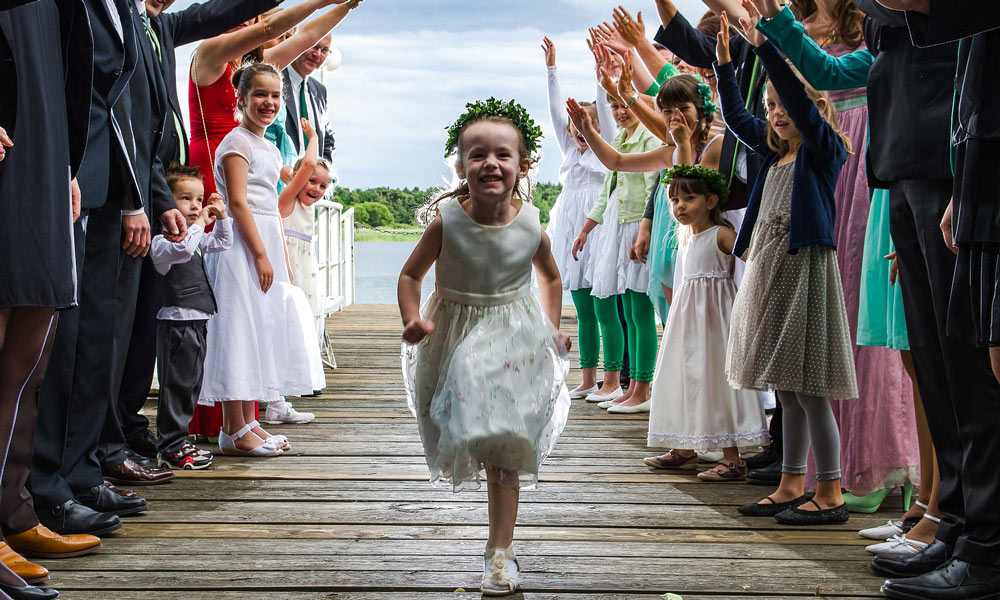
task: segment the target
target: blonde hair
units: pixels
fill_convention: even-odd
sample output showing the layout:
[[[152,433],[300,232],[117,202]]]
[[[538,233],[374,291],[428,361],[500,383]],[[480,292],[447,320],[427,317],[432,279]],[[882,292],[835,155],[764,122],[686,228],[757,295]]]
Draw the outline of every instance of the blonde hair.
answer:
[[[847,152],[852,154],[852,147],[850,139],[842,129],[837,118],[836,111],[833,103],[826,92],[820,92],[808,83],[797,69],[789,63],[791,69],[804,86],[806,94],[815,105],[823,118],[833,129],[844,145]],[[768,119],[768,126],[767,143],[769,148],[776,152],[780,157],[789,153],[791,149],[790,141],[781,139]],[[824,100],[822,108],[819,102],[820,98]]]

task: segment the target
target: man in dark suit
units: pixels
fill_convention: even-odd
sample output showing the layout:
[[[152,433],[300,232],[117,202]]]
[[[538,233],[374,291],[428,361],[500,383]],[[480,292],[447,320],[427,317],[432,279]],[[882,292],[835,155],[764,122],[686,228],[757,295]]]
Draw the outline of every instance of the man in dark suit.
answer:
[[[147,146],[159,142],[146,139],[163,120],[150,124],[146,119],[156,119],[152,106],[143,104],[142,94],[128,88],[130,79],[139,66],[139,85],[148,86],[133,22],[135,6],[127,0],[83,0],[93,37],[94,65],[89,128],[85,155],[78,174],[84,212],[76,227],[79,308],[63,312],[54,342],[52,360],[39,396],[39,414],[29,487],[41,523],[58,533],[107,533],[122,526],[118,516],[144,510],[145,501],[131,493],[105,486],[96,452],[102,425],[107,419],[116,387],[115,357],[123,357],[120,340],[122,302],[119,295],[119,272],[125,262],[123,253],[134,260],[147,252],[150,242],[149,210],[171,233],[183,233],[185,222],[177,209],[162,199],[151,205],[150,182],[153,165],[141,154]]]
[[[174,162],[187,163],[188,139],[182,124],[182,116],[176,82],[177,69],[175,47],[216,36],[280,4],[281,0],[213,0],[173,13],[165,12],[175,1],[145,0],[146,15],[140,34],[148,38],[156,67],[165,86],[165,124],[158,154],[161,165],[165,167]],[[150,257],[142,260],[138,298],[127,358],[119,392],[117,407],[130,457],[144,466],[153,466],[156,455],[155,439],[149,428],[149,421],[139,413],[148,395],[154,370],[156,342],[156,315],[161,305],[162,279],[153,268]],[[126,455],[125,448],[109,448],[105,466],[109,471],[115,468],[114,462]]]
[[[320,156],[331,162],[335,147],[334,134],[326,114],[328,99],[326,87],[310,75],[317,69],[322,66],[330,52],[333,36],[327,35],[319,40],[315,46],[301,55],[288,67],[283,70],[284,100],[287,111],[286,130],[299,154],[304,154],[307,142],[299,124],[300,117],[308,118],[319,137]]]

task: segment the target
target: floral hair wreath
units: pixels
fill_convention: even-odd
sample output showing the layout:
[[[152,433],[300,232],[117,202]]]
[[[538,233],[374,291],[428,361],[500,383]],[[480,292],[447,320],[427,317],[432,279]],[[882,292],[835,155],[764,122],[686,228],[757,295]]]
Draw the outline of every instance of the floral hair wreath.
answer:
[[[712,93],[711,88],[707,83],[700,83],[697,89],[698,96],[703,100],[703,110],[704,114],[711,116],[718,110],[717,105],[711,101],[711,97]]]
[[[692,165],[680,164],[666,171],[661,183],[666,188],[674,180],[679,178],[684,179],[695,179],[703,181],[708,185],[711,192],[719,197],[719,205],[725,205],[728,201],[729,193],[729,189],[724,176],[719,171],[698,165]]]
[[[446,145],[445,159],[456,152],[460,134],[466,125],[487,116],[503,117],[510,120],[518,129],[524,139],[529,155],[534,154],[538,147],[543,134],[541,128],[537,126],[524,107],[513,100],[504,102],[491,97],[489,99],[472,102],[466,104],[467,111],[458,118],[455,123],[447,128],[449,135]]]

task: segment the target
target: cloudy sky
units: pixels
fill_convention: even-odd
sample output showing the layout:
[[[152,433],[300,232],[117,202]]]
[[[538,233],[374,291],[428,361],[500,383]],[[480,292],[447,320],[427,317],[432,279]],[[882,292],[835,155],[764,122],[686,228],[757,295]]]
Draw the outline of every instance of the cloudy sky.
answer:
[[[610,19],[615,2],[600,0],[367,0],[333,32],[333,42],[342,54],[342,66],[326,75],[331,104],[329,114],[337,139],[336,165],[342,185],[353,188],[435,186],[451,175],[442,158],[446,126],[461,114],[467,101],[493,96],[521,101],[545,131],[544,156],[538,175],[539,181],[556,181],[560,157],[548,115],[544,61],[540,45],[543,34],[555,41],[563,94],[591,101],[596,95],[592,60],[585,42],[587,26]],[[633,14],[642,10],[648,36],[655,34],[656,12],[653,0],[627,0],[621,4]],[[178,49],[178,88],[183,105],[187,96],[187,68],[195,44]],[[694,23],[706,9],[699,0],[674,0],[682,12]],[[178,0],[170,10],[175,12],[193,4],[193,0]]]

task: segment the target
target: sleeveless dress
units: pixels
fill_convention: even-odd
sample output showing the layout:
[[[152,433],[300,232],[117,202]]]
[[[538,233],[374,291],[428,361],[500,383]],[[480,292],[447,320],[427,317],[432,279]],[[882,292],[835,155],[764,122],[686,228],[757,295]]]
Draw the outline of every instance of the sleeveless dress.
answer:
[[[436,289],[421,309],[422,318],[435,322],[436,330],[416,345],[402,344],[402,364],[408,405],[417,420],[432,483],[450,483],[454,490],[479,488],[484,465],[504,471],[502,485],[531,487],[537,484],[539,466],[552,450],[568,418],[570,397],[564,381],[569,369],[568,354],[554,343],[555,329],[545,315],[538,299],[530,292],[532,261],[542,237],[538,208],[524,202],[515,218],[507,225],[492,227],[476,224],[457,201],[447,201],[440,206],[444,237],[436,266]]]
[[[189,108],[190,120],[189,163],[200,168],[205,188],[205,198],[217,190],[214,165],[217,147],[229,132],[240,124],[235,116],[237,107],[237,93],[231,82],[233,71],[232,65],[227,65],[223,75],[218,80],[207,86],[199,86],[194,83],[193,75],[189,72]]]
[[[282,218],[286,247],[294,284],[304,292],[309,304],[315,323],[318,340],[322,337],[324,317],[318,287],[319,273],[313,241],[315,222],[314,208],[304,206],[296,199],[290,216]]]
[[[728,384],[725,371],[732,305],[737,291],[731,277],[735,258],[719,250],[717,239],[719,226],[688,237],[678,250],[677,261],[685,273],[680,284],[674,288],[673,307],[667,320],[653,382],[647,444],[652,447],[664,447],[705,451],[718,448],[759,446],[766,444],[769,438],[764,410],[756,392],[731,389]]]
[[[223,175],[222,160],[229,155],[239,155],[248,161],[247,202],[274,272],[273,286],[265,294],[260,288],[253,257],[238,227],[234,227],[232,248],[225,252],[211,254],[205,257],[206,269],[218,302],[219,311],[208,323],[204,379],[198,403],[211,405],[221,401],[247,401],[270,402],[285,396],[307,395],[324,386],[324,376],[311,313],[304,293],[289,282],[285,265],[283,240],[275,185],[280,169],[280,154],[275,145],[239,126],[224,138],[217,151],[216,176],[224,200],[228,206],[229,198]]]

